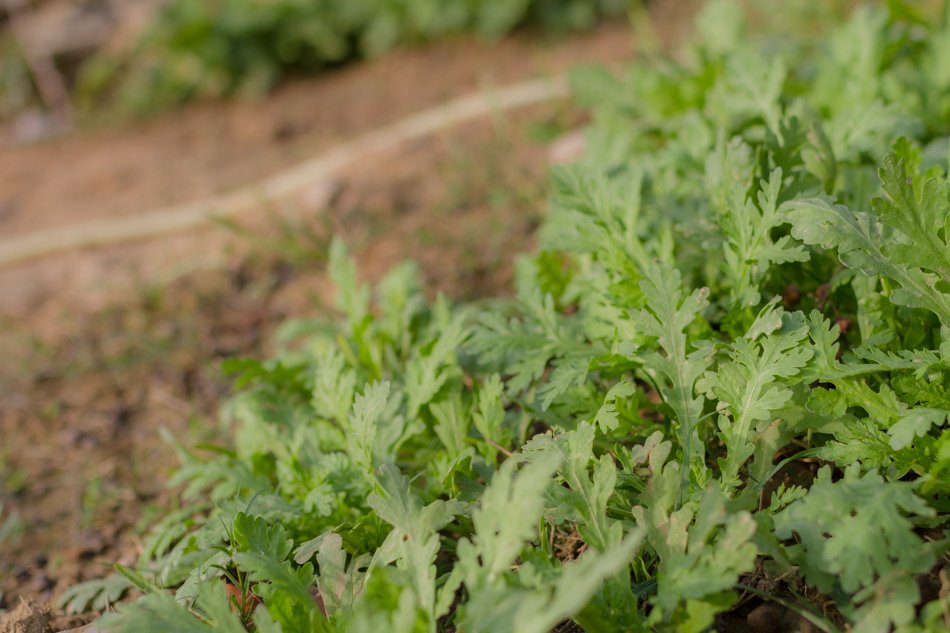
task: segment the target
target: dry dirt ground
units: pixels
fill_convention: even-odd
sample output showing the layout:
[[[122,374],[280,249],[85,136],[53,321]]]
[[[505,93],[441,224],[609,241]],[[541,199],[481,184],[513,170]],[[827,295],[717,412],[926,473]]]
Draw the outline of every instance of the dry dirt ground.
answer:
[[[62,254],[0,271],[0,456],[0,608],[14,609],[21,596],[49,602],[77,581],[106,575],[114,561],[134,563],[141,527],[171,502],[163,487],[174,458],[156,433],[163,426],[186,445],[217,436],[213,413],[229,390],[219,368],[221,358],[264,355],[273,329],[286,318],[320,312],[329,294],[320,267],[329,234],[342,235],[357,253],[362,273],[370,280],[403,258],[419,260],[428,288],[459,298],[477,298],[507,291],[514,254],[528,248],[541,213],[549,140],[581,123],[580,115],[563,102],[554,102],[468,124],[362,161],[336,182],[329,206],[296,200],[237,219],[238,223],[158,240]],[[0,236],[4,239],[85,220],[120,217],[222,192],[277,172],[358,134],[478,88],[556,73],[580,62],[618,62],[630,57],[634,47],[628,26],[610,23],[594,33],[555,41],[524,35],[494,44],[462,39],[405,51],[288,86],[263,101],[201,104],[153,120],[88,131],[36,145],[0,148]],[[656,7],[660,35],[673,41],[686,30],[684,2],[672,0]],[[4,519],[18,517],[10,535],[3,539]],[[54,630],[83,622],[59,620]]]

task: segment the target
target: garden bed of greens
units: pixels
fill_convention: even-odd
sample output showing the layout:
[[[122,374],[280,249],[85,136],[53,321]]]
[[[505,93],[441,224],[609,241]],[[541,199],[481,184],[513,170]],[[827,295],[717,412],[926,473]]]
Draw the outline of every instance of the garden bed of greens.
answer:
[[[265,361],[230,361],[241,389],[222,412],[234,432],[231,446],[179,447],[183,464],[171,484],[183,487],[182,503],[152,528],[137,566],[66,595],[76,608],[107,604],[133,585],[144,594],[98,622],[101,630],[136,632],[511,632],[753,630],[753,613],[774,604],[768,630],[938,632],[950,628],[950,537],[950,180],[950,5],[930,16],[896,0],[884,8],[861,8],[819,38],[749,35],[737,4],[713,1],[699,16],[696,39],[678,58],[643,58],[619,76],[591,68],[575,75],[576,94],[592,111],[585,159],[554,173],[549,211],[538,235],[538,251],[520,258],[515,299],[454,305],[441,296],[429,301],[411,264],[399,265],[373,288],[363,284],[342,243],[334,242],[328,259],[340,317],[289,322],[280,333],[278,355]]]

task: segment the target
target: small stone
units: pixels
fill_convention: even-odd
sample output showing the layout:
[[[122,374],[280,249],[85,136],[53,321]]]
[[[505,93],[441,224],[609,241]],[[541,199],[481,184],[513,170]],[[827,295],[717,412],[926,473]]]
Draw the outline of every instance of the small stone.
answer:
[[[783,289],[782,297],[784,306],[788,308],[794,308],[801,302],[802,296],[801,290],[797,284],[790,284]]]
[[[315,182],[302,190],[298,199],[302,211],[311,213],[324,211],[337,197],[342,187],[340,180],[329,178],[323,178]]]
[[[60,432],[59,436],[61,443],[68,447],[77,447],[82,439],[83,433],[79,430],[72,427],[67,427]]]
[[[13,145],[24,145],[39,142],[62,134],[68,130],[68,125],[54,116],[38,111],[29,111],[17,117],[12,123],[11,140]]]
[[[34,575],[31,580],[32,587],[37,593],[41,593],[49,591],[54,587],[55,583],[46,573],[41,571]]]
[[[774,633],[782,630],[782,623],[785,610],[783,607],[772,603],[763,603],[751,611],[746,618],[746,622],[750,629],[755,633]]]
[[[548,158],[550,163],[556,165],[560,165],[578,161],[583,155],[586,148],[586,139],[583,130],[573,130],[563,135],[554,141],[551,146],[548,153]]]
[[[79,548],[79,554],[81,558],[87,558],[101,553],[106,547],[106,543],[101,534],[93,530],[87,530],[81,534],[77,540]]]
[[[797,616],[797,622],[794,626],[793,630],[797,631],[797,633],[819,633],[819,629],[812,624],[808,619],[802,616]]]

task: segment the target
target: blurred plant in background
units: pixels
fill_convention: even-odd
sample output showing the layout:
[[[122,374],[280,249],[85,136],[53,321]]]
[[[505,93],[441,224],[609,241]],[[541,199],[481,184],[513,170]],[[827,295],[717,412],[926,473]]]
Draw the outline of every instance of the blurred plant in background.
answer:
[[[0,120],[6,119],[14,114],[23,110],[35,99],[33,84],[30,75],[29,68],[19,47],[15,41],[9,37],[0,36]]]
[[[169,0],[154,22],[128,50],[95,56],[80,72],[78,92],[81,107],[88,109],[97,104],[113,101],[122,109],[138,113],[151,112],[193,99],[263,93],[289,74],[312,72],[354,59],[375,56],[400,44],[425,42],[446,35],[471,32],[494,38],[528,24],[555,31],[588,28],[607,15],[620,14],[630,2],[626,0],[466,0],[448,3],[440,0],[287,0]]]

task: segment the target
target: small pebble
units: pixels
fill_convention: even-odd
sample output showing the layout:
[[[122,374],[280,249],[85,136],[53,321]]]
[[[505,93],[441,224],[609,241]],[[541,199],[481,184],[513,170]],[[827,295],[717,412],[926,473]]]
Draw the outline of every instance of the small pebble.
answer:
[[[50,591],[55,585],[54,581],[44,572],[39,572],[32,577],[31,582],[32,588],[39,593]]]
[[[548,155],[548,159],[551,164],[560,165],[571,163],[580,159],[583,155],[587,145],[585,135],[583,130],[573,130],[566,133],[552,143]]]
[[[86,557],[93,556],[102,552],[106,547],[105,541],[99,533],[91,530],[82,533],[78,539],[79,551],[81,557]]]
[[[746,617],[746,621],[750,629],[755,633],[774,633],[782,630],[782,622],[785,611],[783,607],[772,603],[764,603],[752,610]]]

